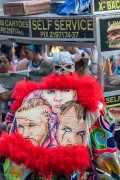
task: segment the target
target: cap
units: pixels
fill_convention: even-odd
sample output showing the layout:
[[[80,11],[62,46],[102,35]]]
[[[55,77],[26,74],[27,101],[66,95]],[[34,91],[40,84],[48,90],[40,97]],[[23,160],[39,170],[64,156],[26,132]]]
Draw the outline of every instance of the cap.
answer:
[[[29,44],[31,45],[28,45],[27,49],[31,51],[36,51],[34,44]]]

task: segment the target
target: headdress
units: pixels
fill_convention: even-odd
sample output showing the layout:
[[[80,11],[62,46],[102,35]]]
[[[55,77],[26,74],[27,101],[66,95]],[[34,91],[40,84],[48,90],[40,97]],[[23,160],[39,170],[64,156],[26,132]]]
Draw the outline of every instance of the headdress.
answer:
[[[45,63],[51,65],[54,73],[59,74],[66,74],[71,73],[75,71],[75,62],[79,60],[80,60],[81,55],[79,51],[77,51],[77,53],[73,55],[72,55],[67,51],[62,51],[57,53],[56,53],[52,56],[54,57],[48,57],[46,53],[45,52],[44,59]]]
[[[67,89],[71,89],[76,90],[78,100],[84,107],[93,112],[97,111],[99,102],[104,103],[104,98],[102,94],[102,88],[95,78],[85,75],[87,76],[80,77],[75,73],[71,73],[73,74],[63,74],[59,75],[55,74],[52,74],[43,78],[40,83],[29,81],[24,80],[16,84],[12,98],[15,99],[11,107],[11,109],[13,112],[17,110],[20,106],[25,96],[31,92],[35,90],[41,90],[45,89],[50,90],[55,89],[62,90]]]

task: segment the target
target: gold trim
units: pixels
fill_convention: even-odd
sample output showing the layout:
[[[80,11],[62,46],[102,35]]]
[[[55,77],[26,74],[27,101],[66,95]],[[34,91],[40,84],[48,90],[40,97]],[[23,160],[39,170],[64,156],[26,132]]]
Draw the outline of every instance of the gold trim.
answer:
[[[119,107],[120,105],[120,103],[117,104],[107,105],[107,108],[112,107]]]

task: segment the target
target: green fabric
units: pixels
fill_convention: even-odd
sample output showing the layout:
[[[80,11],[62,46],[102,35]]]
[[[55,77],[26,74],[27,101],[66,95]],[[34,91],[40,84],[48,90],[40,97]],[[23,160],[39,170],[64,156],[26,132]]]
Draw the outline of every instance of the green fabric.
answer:
[[[110,112],[108,108],[107,107],[105,111],[107,119],[110,123],[115,123],[115,119],[111,113]]]
[[[100,144],[96,139],[96,134],[99,133],[101,134],[101,139],[105,140],[106,138],[107,140],[107,135],[106,131],[105,131],[102,129],[98,127],[97,127],[95,128],[94,128],[90,134],[92,145],[96,148],[100,150],[105,149],[106,149],[106,144]]]
[[[14,178],[9,172],[11,161],[8,159],[6,159],[5,163],[3,165],[4,171],[4,175],[6,178],[6,180],[17,180],[15,176]]]

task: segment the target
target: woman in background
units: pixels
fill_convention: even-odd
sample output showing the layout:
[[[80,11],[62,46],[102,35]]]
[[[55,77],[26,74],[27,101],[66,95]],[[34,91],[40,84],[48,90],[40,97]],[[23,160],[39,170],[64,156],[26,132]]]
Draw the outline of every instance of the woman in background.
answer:
[[[2,54],[4,53],[0,54],[0,74],[5,73],[13,72],[9,70],[11,69],[9,69],[10,67],[10,62],[11,64],[9,56],[6,54]]]
[[[15,66],[14,65],[15,53],[15,49],[13,44],[9,44],[5,45],[7,44],[2,44],[1,47],[1,53],[7,54],[9,58],[9,63],[10,61],[9,66],[9,70],[15,72],[16,70]]]

